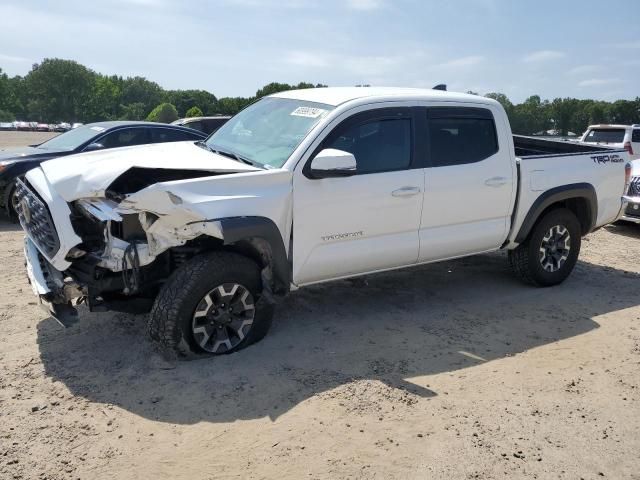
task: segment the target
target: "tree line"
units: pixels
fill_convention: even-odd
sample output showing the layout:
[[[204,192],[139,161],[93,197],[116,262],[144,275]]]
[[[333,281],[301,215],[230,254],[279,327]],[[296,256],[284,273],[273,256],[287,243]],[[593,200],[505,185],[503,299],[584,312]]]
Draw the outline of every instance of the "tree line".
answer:
[[[217,97],[206,90],[166,90],[156,83],[140,76],[128,77],[100,74],[74,61],[59,59],[46,59],[34,65],[26,75],[10,77],[0,69],[0,121],[24,120],[51,123],[63,121],[84,123],[107,120],[138,120],[171,121],[179,117],[222,114],[232,115],[262,96],[289,89],[323,87],[327,85],[302,82],[296,85],[281,83],[271,83],[258,90],[253,97]],[[543,100],[536,94],[515,105],[503,93],[488,93],[487,97],[493,98],[502,104],[508,114],[514,133],[529,135],[538,134],[552,130],[561,135],[581,134],[589,124],[605,123],[640,124],[640,97],[630,100],[619,100],[612,102],[566,98]]]
[[[210,115],[233,115],[258,98],[275,92],[299,88],[321,87],[325,85],[304,82],[294,85],[271,83],[258,90],[254,97],[227,97],[219,98],[206,90],[166,90],[156,83],[140,76],[128,77],[100,74],[74,61],[59,59],[46,59],[34,65],[26,75],[10,77],[0,69],[0,121],[26,120],[47,123],[64,122],[81,122],[85,123],[108,120],[146,120],[167,121],[187,116]]]

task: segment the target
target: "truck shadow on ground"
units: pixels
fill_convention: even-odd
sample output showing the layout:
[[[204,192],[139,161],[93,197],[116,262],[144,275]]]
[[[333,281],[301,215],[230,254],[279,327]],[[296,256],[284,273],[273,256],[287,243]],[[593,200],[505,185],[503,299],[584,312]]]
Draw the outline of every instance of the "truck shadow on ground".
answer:
[[[362,382],[373,381],[388,395],[427,397],[439,394],[410,382],[408,378],[458,370],[524,352],[532,348],[580,335],[599,327],[594,317],[640,304],[637,292],[640,275],[582,262],[568,281],[552,289],[538,289],[521,284],[510,275],[503,254],[492,254],[372,276],[365,283],[346,281],[311,287],[292,294],[277,310],[274,328],[262,342],[237,353],[212,359],[168,362],[155,353],[145,334],[146,318],[115,314],[83,314],[79,324],[65,331],[49,318],[38,325],[38,341],[45,372],[52,380],[63,382],[73,393],[94,402],[113,404],[148,419],[170,423],[225,422],[266,417],[277,418],[303,401],[327,395],[344,398],[345,403],[356,409],[358,403],[375,402],[375,395],[362,392]]]
[[[21,228],[20,224],[11,222],[0,214],[0,232],[13,232],[21,230]]]
[[[640,224],[636,224],[631,222],[620,221],[613,224],[608,225],[604,227],[607,231],[618,235],[622,235],[627,237],[636,239],[640,239]]]

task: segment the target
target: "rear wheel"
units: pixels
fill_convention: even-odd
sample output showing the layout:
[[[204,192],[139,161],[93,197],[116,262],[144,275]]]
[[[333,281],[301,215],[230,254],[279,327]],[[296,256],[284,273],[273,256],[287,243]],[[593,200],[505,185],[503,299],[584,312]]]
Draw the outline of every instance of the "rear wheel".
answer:
[[[577,261],[581,245],[581,227],[577,218],[570,210],[562,208],[550,211],[540,219],[525,242],[509,252],[509,263],[515,274],[523,280],[534,285],[543,287],[555,285],[564,281],[572,271]]]
[[[259,301],[262,289],[260,270],[257,264],[250,259],[239,254],[226,252],[216,252],[195,257],[175,271],[163,286],[154,302],[149,321],[149,333],[153,340],[182,356],[197,354],[219,355],[234,352],[260,340],[266,335],[273,319],[273,305]]]

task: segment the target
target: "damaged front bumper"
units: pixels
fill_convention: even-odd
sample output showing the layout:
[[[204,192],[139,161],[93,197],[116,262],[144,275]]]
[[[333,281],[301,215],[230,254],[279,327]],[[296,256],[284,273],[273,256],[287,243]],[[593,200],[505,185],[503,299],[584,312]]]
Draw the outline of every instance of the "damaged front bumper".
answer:
[[[27,237],[25,241],[24,249],[26,270],[30,285],[42,308],[62,325],[66,327],[73,325],[77,320],[78,314],[73,302],[86,294],[80,286],[72,280],[65,280],[62,273],[53,268],[41,255],[32,241]]]

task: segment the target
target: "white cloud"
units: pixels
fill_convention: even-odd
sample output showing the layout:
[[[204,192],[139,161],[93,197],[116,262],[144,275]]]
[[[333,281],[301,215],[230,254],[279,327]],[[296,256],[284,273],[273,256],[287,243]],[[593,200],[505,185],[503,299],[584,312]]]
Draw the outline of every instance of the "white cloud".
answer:
[[[384,7],[384,0],[347,0],[347,6],[353,10],[368,11],[375,10]]]
[[[6,62],[19,63],[29,63],[32,61],[28,59],[23,57],[17,56],[8,55],[0,53],[0,61]]]
[[[330,63],[326,57],[322,54],[314,52],[300,51],[292,51],[287,54],[285,58],[287,63],[303,67],[322,68],[329,66]]]
[[[539,51],[533,52],[524,57],[523,61],[527,63],[536,63],[543,62],[560,59],[564,57],[566,53],[562,52],[553,50],[543,50]]]
[[[573,75],[581,75],[588,74],[604,70],[603,67],[599,65],[581,65],[570,69],[568,72]]]
[[[475,66],[485,61],[485,57],[477,55],[473,56],[468,56],[448,61],[437,66],[444,68],[465,68]]]
[[[617,78],[594,78],[590,79],[584,80],[578,83],[578,87],[596,87],[600,86],[616,84],[621,82],[621,80]]]

